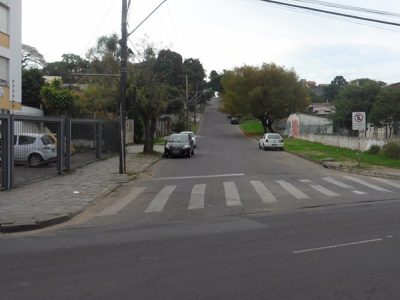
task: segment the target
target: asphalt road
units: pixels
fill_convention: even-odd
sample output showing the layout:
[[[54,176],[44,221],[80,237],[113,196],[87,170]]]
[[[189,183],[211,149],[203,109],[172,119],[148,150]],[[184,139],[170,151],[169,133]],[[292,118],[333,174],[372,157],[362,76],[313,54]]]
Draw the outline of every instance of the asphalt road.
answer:
[[[327,170],[284,152],[258,150],[257,143],[241,135],[236,125],[231,125],[224,115],[219,113],[215,102],[207,110],[198,133],[198,147],[193,158],[165,159],[155,166],[147,176],[123,187],[101,200],[67,224],[31,233],[0,236],[0,296],[5,299],[299,299],[398,299],[400,294],[399,243],[399,198],[400,182],[384,181]]]

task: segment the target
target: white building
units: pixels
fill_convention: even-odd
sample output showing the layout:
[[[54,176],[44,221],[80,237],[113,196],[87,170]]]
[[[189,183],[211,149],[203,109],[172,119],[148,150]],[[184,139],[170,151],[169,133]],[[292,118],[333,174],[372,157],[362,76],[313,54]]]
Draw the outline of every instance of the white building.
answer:
[[[21,103],[21,83],[22,79],[21,72],[21,52],[22,48],[21,41],[21,21],[22,13],[21,0],[0,0],[0,110],[6,110],[21,111],[22,106]]]

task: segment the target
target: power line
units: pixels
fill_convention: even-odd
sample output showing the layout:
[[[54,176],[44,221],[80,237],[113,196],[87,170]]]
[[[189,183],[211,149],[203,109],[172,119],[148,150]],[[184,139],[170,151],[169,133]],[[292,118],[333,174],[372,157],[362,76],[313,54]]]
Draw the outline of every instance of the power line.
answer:
[[[335,15],[343,17],[361,20],[370,22],[379,23],[387,25],[396,26],[400,27],[400,23],[391,22],[387,21],[364,17],[353,15],[336,12],[332,11],[319,9],[310,7],[292,4],[278,1],[268,0],[261,0],[261,1],[278,5],[297,8],[305,10],[313,11],[321,13]]]
[[[335,3],[325,1],[317,0],[290,0],[292,1],[305,3],[312,4],[329,7],[332,7],[346,10],[355,11],[368,13],[382,15],[394,17],[400,17],[400,14],[384,11],[375,10],[356,6],[352,6]]]

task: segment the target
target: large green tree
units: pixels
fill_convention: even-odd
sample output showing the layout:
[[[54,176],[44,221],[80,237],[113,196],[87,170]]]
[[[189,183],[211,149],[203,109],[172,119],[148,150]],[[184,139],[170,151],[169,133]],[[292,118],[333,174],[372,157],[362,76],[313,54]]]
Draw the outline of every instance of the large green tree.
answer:
[[[331,83],[324,88],[324,98],[329,102],[334,102],[339,92],[342,88],[348,84],[348,83],[344,77],[340,75],[338,76],[336,76],[331,82]]]
[[[349,84],[340,90],[335,102],[335,113],[331,117],[334,122],[335,122],[336,126],[348,129],[350,134],[352,127],[352,112],[366,112],[368,121],[369,115],[374,104],[381,89],[381,83],[371,80],[366,80],[361,83],[353,84]]]
[[[62,81],[58,80],[53,80],[52,82],[44,85],[41,89],[40,96],[43,102],[46,114],[51,115],[59,116],[60,115],[66,115],[71,117],[77,115],[79,112],[79,97],[70,90],[62,87]]]
[[[75,83],[79,82],[80,77],[74,76],[74,73],[83,73],[87,72],[89,66],[89,62],[78,55],[72,54],[62,54],[62,60],[60,61],[49,63],[46,66],[43,71],[46,75],[55,76],[61,76],[64,83]]]
[[[308,89],[299,80],[295,72],[273,64],[263,64],[262,67],[244,66],[225,73],[222,80],[222,84],[224,91],[223,97],[225,108],[228,112],[235,114],[250,114],[260,120],[265,132],[269,131],[273,132],[273,123],[277,120],[289,116],[292,112],[302,111],[309,105],[309,98]]]
[[[369,120],[377,127],[386,127],[392,128],[394,123],[400,121],[400,89],[393,87],[385,87],[387,88],[382,88],[376,100],[373,105],[370,113]],[[388,135],[389,137],[391,134],[390,129]]]
[[[28,106],[33,107],[40,108],[41,102],[40,93],[41,89],[45,82],[43,78],[43,74],[42,70],[38,69],[22,69],[22,104]]]
[[[210,73],[209,77],[209,81],[207,85],[207,86],[215,92],[222,92],[221,79],[221,75],[217,72],[214,70],[213,69]]]

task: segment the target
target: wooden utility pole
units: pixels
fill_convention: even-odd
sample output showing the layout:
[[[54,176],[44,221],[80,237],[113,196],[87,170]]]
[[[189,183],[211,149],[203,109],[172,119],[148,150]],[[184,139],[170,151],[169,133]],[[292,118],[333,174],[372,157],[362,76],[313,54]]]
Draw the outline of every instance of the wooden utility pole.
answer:
[[[120,139],[119,160],[119,174],[126,174],[126,153],[125,148],[126,142],[125,135],[126,103],[127,81],[127,61],[128,57],[127,40],[128,36],[127,31],[127,15],[128,9],[127,0],[122,0],[122,8],[121,31],[121,53],[120,76],[120,97],[119,110],[120,118],[119,122],[120,126],[120,134],[119,141]]]

